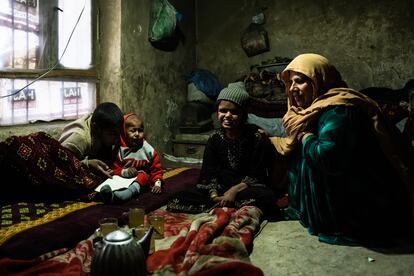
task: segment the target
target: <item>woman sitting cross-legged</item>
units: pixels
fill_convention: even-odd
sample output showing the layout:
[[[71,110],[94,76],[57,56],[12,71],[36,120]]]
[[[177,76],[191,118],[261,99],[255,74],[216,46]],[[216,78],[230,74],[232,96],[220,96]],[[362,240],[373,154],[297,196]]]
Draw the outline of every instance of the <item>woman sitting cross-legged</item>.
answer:
[[[394,236],[412,233],[413,229],[409,218],[414,219],[414,173],[413,148],[407,143],[394,125],[388,123],[376,103],[365,95],[347,87],[336,68],[324,57],[316,54],[303,54],[296,57],[281,74],[288,98],[288,110],[283,119],[287,137],[270,137],[278,152],[288,159],[288,192],[289,198],[288,217],[299,220],[311,234],[317,235],[321,241],[337,244],[376,244]]]

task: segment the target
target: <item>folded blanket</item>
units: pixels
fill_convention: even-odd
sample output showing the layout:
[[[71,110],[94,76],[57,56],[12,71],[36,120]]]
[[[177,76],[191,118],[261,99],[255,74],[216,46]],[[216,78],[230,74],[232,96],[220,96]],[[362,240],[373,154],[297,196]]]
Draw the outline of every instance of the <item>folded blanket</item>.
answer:
[[[263,275],[262,271],[258,268],[250,264],[249,254],[252,250],[254,234],[257,232],[260,226],[260,220],[262,213],[257,207],[251,206],[246,206],[237,210],[233,208],[215,208],[209,213],[194,220],[191,225],[189,231],[181,233],[168,249],[158,250],[148,257],[147,262],[147,267],[149,272],[155,275],[163,275],[169,273],[183,275],[234,275],[248,271],[250,275]]]

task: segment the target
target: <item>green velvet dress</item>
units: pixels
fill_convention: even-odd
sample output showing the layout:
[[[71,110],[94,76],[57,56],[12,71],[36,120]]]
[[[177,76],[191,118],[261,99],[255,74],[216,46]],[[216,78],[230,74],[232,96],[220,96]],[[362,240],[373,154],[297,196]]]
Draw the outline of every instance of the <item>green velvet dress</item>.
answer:
[[[289,206],[286,214],[292,219],[298,219],[308,229],[311,234],[318,235],[320,241],[336,244],[368,243],[387,240],[387,238],[407,231],[407,221],[409,216],[408,199],[404,192],[402,183],[383,154],[366,118],[355,108],[343,106],[333,106],[323,111],[310,130],[314,135],[307,136],[302,147],[298,147],[290,156],[288,173],[289,185]]]

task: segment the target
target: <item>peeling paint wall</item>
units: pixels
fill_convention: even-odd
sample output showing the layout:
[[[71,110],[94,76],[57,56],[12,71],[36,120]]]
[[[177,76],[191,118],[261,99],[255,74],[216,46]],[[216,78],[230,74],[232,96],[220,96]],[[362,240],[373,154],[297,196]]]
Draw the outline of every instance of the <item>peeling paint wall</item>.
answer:
[[[279,56],[292,58],[301,53],[310,52],[321,53],[337,66],[350,87],[357,89],[373,86],[384,86],[394,88],[401,88],[407,80],[414,78],[414,21],[412,15],[414,11],[414,1],[410,0],[387,1],[383,0],[340,0],[336,1],[322,0],[304,0],[300,1],[284,0],[273,1],[267,0],[256,1],[244,0],[198,0],[196,10],[197,23],[196,46],[197,65],[215,73],[224,85],[248,73],[251,65]],[[266,22],[264,27],[268,31],[271,51],[250,58],[244,53],[240,41],[241,35],[251,22],[251,18],[259,7],[265,7]]]

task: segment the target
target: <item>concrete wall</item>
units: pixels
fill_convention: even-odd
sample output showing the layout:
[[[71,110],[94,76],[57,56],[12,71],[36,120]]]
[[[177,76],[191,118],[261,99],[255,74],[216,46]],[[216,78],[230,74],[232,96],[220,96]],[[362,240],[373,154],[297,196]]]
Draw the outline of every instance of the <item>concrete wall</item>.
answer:
[[[247,0],[197,0],[196,14],[198,27],[196,36],[197,42],[196,49],[197,65],[210,70],[217,75],[224,84],[228,83],[249,72],[250,66],[277,56],[292,58],[301,53],[310,52],[320,53],[330,59],[339,69],[349,86],[358,89],[373,86],[383,86],[400,89],[408,79],[414,78],[414,21],[412,15],[414,11],[414,1],[410,0],[339,0],[335,1],[323,0],[280,0],[276,1],[264,0],[251,1]],[[240,41],[241,35],[250,23],[251,19],[258,7],[266,7],[265,13],[267,21],[264,26],[269,35],[271,51],[249,58],[242,49]]]

